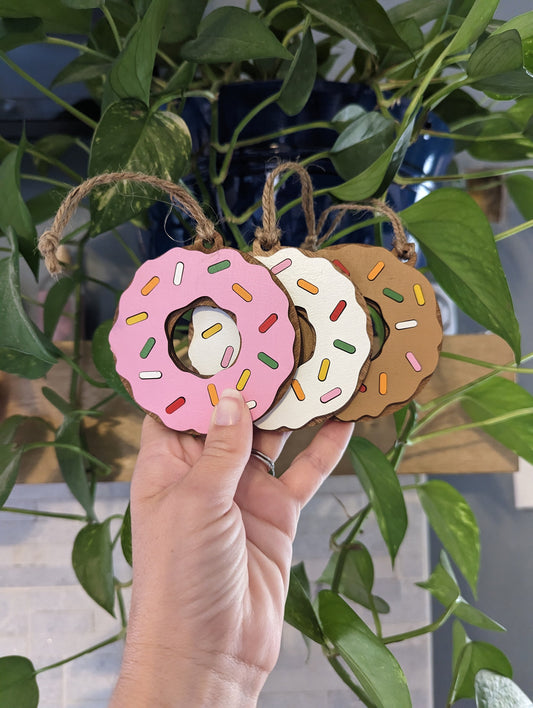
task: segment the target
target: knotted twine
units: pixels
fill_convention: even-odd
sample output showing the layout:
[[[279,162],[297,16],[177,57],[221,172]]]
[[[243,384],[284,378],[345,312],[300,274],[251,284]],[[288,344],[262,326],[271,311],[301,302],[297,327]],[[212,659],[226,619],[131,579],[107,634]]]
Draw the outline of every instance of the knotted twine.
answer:
[[[46,230],[39,238],[38,248],[44,259],[46,268],[51,275],[57,275],[62,272],[63,267],[57,256],[62,234],[66,226],[79,204],[94,188],[123,181],[130,181],[146,184],[169,194],[170,198],[176,202],[177,206],[196,223],[195,246],[201,246],[203,242],[214,245],[217,235],[214,224],[204,213],[196,200],[186,189],[167,180],[137,172],[113,172],[101,174],[88,179],[71,190],[60,205],[50,229]]]

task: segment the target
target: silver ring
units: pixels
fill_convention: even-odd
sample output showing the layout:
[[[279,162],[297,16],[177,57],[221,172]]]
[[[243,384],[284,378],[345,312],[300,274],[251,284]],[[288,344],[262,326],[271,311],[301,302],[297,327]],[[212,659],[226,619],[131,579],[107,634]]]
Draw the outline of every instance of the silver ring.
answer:
[[[275,463],[267,455],[263,453],[258,450],[252,448],[251,452],[251,456],[253,456],[260,460],[266,464],[268,468],[268,473],[275,477]]]

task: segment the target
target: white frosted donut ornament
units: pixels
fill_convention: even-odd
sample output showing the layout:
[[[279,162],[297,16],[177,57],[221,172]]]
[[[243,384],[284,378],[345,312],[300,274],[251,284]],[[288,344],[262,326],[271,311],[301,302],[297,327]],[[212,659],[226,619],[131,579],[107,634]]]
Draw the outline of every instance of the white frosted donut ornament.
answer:
[[[434,291],[427,278],[415,268],[399,260],[395,254],[384,248],[365,245],[347,244],[325,248],[320,251],[321,256],[328,259],[357,285],[369,306],[374,306],[381,315],[385,325],[386,337],[380,352],[372,359],[365,379],[359,392],[345,408],[334,416],[342,421],[355,421],[368,417],[373,418],[391,413],[404,405],[416,395],[433,373],[438,363],[442,337],[442,328],[439,310]]]
[[[116,361],[117,372],[128,384],[133,397],[142,408],[158,417],[167,426],[176,430],[206,433],[219,395],[225,388],[236,388],[241,391],[255,421],[266,412],[294,371],[295,365],[294,351],[299,352],[299,335],[292,322],[297,320],[289,298],[276,283],[268,270],[235,250],[225,248],[208,252],[177,248],[141,265],[131,283],[120,299],[115,321],[108,338]],[[238,354],[231,365],[223,366],[215,375],[206,377],[184,368],[174,352],[171,333],[173,326],[181,313],[202,302],[208,297],[221,309],[234,314],[241,341]]]

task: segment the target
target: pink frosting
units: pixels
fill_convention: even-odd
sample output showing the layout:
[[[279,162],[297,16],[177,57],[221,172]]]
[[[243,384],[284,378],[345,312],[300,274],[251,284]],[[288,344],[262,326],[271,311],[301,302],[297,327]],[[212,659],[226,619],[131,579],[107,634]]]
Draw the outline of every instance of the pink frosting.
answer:
[[[170,428],[206,433],[213,410],[212,396],[213,384],[219,396],[225,388],[235,388],[244,370],[249,369],[251,373],[241,394],[249,405],[254,421],[268,410],[281,386],[294,371],[293,347],[295,336],[294,328],[288,317],[289,303],[287,296],[274,282],[268,269],[261,265],[248,263],[237,250],[223,249],[207,254],[199,251],[175,248],[157,258],[146,262],[138,269],[131,283],[120,299],[117,317],[109,336],[110,345],[116,359],[116,371],[129,382],[134,398],[141,407],[155,414]],[[208,378],[178,369],[170,357],[165,323],[170,313],[185,308],[200,297],[210,297],[218,307],[234,314],[241,336],[241,349],[233,365]],[[278,320],[265,332],[261,333],[258,328],[274,312]],[[278,365],[273,369],[272,361]]]

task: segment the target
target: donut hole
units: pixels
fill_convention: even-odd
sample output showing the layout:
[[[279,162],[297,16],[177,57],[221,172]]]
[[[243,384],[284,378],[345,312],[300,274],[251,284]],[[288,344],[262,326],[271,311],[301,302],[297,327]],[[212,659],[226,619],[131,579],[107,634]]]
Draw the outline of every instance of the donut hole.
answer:
[[[314,354],[316,346],[316,332],[308,317],[306,310],[300,306],[295,307],[298,317],[298,321],[300,329],[301,339],[301,347],[299,365],[304,364],[312,358]]]
[[[373,335],[370,360],[376,359],[381,354],[383,347],[389,336],[390,330],[382,314],[381,309],[378,304],[366,298],[366,303],[368,308],[370,317],[372,322]]]

